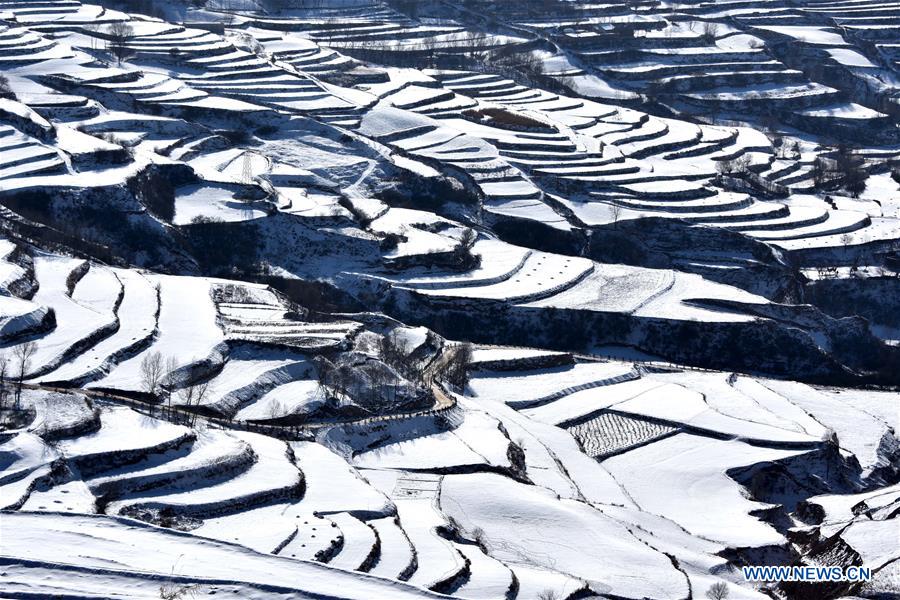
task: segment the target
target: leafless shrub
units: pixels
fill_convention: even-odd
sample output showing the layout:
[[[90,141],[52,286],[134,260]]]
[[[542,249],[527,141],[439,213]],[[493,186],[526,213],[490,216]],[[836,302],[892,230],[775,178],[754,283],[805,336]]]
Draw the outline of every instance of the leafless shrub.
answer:
[[[159,590],[159,598],[162,600],[180,600],[186,598],[192,598],[195,596],[194,591],[197,586],[195,585],[180,585],[173,583],[168,583],[161,586]]]

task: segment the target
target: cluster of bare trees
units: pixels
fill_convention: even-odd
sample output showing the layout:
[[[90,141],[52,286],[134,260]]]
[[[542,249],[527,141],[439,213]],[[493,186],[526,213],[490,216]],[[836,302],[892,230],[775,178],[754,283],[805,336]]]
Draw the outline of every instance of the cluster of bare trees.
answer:
[[[134,30],[132,26],[126,22],[122,21],[113,23],[108,27],[107,32],[109,39],[108,47],[110,51],[116,58],[119,65],[126,60],[135,54],[129,45],[129,43],[134,36]]]
[[[465,388],[469,380],[469,368],[473,355],[473,346],[469,343],[462,343],[447,348],[444,352],[444,356],[443,377],[446,382],[461,390]]]
[[[712,44],[716,41],[718,33],[718,24],[713,22],[704,22],[702,27],[701,38],[704,42],[708,44]]]
[[[317,371],[319,393],[334,404],[343,405],[350,403],[374,413],[380,414],[417,404],[429,397],[427,390],[437,377],[461,390],[468,383],[468,370],[472,357],[472,345],[467,343],[445,346],[441,354],[430,363],[414,358],[396,333],[392,332],[378,338],[377,349],[379,359],[354,353],[331,360],[322,356],[314,358]]]
[[[720,161],[717,163],[716,168],[719,173],[725,175],[742,175],[748,171],[751,161],[751,157],[745,154],[733,159]]]
[[[322,356],[318,356],[313,359],[317,375],[318,391],[321,396],[339,403],[343,403],[353,398],[354,382],[357,377],[352,366],[345,364],[337,364]]]
[[[503,54],[493,53],[489,58],[490,64],[496,67],[511,69],[523,75],[530,81],[544,74],[545,70],[545,65],[541,57],[534,53],[530,52],[519,52],[511,54]]]
[[[16,410],[20,409],[22,391],[24,382],[31,369],[32,360],[37,350],[37,344],[33,340],[15,346],[12,351],[12,359],[5,354],[0,354],[0,409],[5,408],[6,402],[9,397],[8,387],[10,378],[14,379],[13,398],[13,408]]]
[[[402,344],[395,335],[389,334],[379,338],[378,351],[381,360],[356,356],[340,357],[333,362],[322,356],[316,357],[315,362],[320,395],[338,405],[355,404],[375,413],[383,413],[414,400],[420,395],[425,386],[423,371],[410,362]]]
[[[4,74],[0,74],[0,98],[8,98],[15,99],[15,95],[10,85],[9,80]]]
[[[348,38],[348,32],[339,23],[334,26],[328,26],[318,31],[317,37],[324,45],[333,45],[342,49],[345,53],[361,60],[384,63],[399,66],[434,67],[438,66],[438,55],[441,50],[456,50],[455,54],[470,59],[478,58],[483,48],[491,43],[491,34],[471,31],[461,31],[443,36],[439,39],[433,36],[426,36],[413,41],[379,38],[368,39],[361,37]]]
[[[198,411],[190,409],[200,406],[209,396],[211,392],[209,380],[198,380],[193,378],[185,385],[175,390],[173,382],[167,381],[179,368],[177,361],[172,357],[164,357],[158,350],[147,354],[141,361],[140,372],[143,391],[164,404],[171,412],[173,395],[177,398],[178,404],[182,406],[189,411],[189,425],[193,426],[196,422]]]
[[[865,167],[865,161],[857,152],[841,145],[836,151],[835,158],[831,159],[820,156],[816,158],[811,168],[810,175],[816,188],[821,189],[835,189],[841,187],[856,199],[865,191],[868,172]]]

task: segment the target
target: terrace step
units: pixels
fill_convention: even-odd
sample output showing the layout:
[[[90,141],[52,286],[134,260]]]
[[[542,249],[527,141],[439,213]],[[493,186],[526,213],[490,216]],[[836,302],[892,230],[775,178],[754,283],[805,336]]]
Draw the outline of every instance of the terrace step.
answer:
[[[334,513],[327,515],[330,520],[337,524],[343,535],[343,544],[339,552],[328,560],[327,564],[332,566],[349,570],[368,571],[378,558],[380,554],[380,542],[375,529],[365,522],[347,513]]]
[[[256,459],[250,445],[223,432],[211,430],[187,444],[158,455],[150,455],[137,464],[107,472],[100,476],[86,480],[94,495],[101,496],[112,494],[115,499],[162,487],[182,483],[189,488],[200,487],[230,478],[250,468]]]
[[[749,207],[754,202],[751,198],[744,196],[727,201],[721,200],[717,197],[683,201],[664,201],[658,202],[638,201],[622,198],[613,198],[611,202],[628,209],[638,211],[647,211],[667,213],[693,213],[737,211]]]
[[[408,580],[415,570],[416,561],[408,538],[395,517],[385,517],[369,521],[368,524],[377,532],[380,542],[380,548],[379,559],[369,571],[373,575],[404,580]]]
[[[609,181],[608,184],[615,184],[618,189],[627,194],[639,199],[650,200],[694,200],[713,197],[717,195],[717,191],[701,183],[692,186],[686,180],[670,179],[660,176],[659,178],[653,177],[647,177],[640,181],[631,180],[629,181],[621,179]]]
[[[773,242],[795,240],[854,232],[869,226],[872,222],[870,217],[862,213],[854,213],[846,211],[832,211],[828,219],[820,223],[783,230],[754,230],[750,228],[741,232],[760,240]]]
[[[34,163],[44,163],[48,161],[55,160],[61,162],[59,155],[54,149],[29,142],[26,142],[12,147],[0,149],[0,177],[3,177],[3,173],[12,171],[17,167]]]
[[[115,270],[115,275],[123,287],[121,300],[115,310],[119,325],[116,331],[71,360],[43,376],[42,381],[77,385],[81,387],[106,375],[113,367],[142,349],[152,341],[156,328],[156,315],[159,308],[159,299],[155,286],[136,270]],[[83,279],[78,285],[87,285],[91,282]]]
[[[454,548],[468,561],[469,571],[468,579],[454,592],[461,597],[479,600],[492,600],[511,597],[511,592],[515,590],[513,575],[512,571],[503,563],[489,556],[475,544],[454,542]]]
[[[431,500],[419,499],[396,500],[401,525],[406,532],[415,550],[419,566],[408,580],[412,584],[431,589],[438,588],[447,583],[455,581],[465,573],[466,562],[452,544],[437,533],[436,528],[445,525],[444,515],[431,505]]]
[[[722,228],[738,231],[776,231],[802,228],[826,222],[830,217],[829,211],[825,208],[802,211],[791,210],[789,214],[782,217],[759,221],[733,222],[721,224]]]
[[[553,402],[564,397],[584,390],[613,385],[627,381],[640,379],[641,375],[637,369],[632,368],[629,372],[612,377],[601,379],[562,389],[542,397],[526,400],[515,400],[507,401],[506,404],[517,410],[539,407]]]
[[[303,493],[303,475],[289,458],[286,443],[261,435],[234,431],[232,435],[249,444],[258,458],[256,463],[233,478],[205,487],[184,489],[179,486],[164,486],[156,489],[154,494],[138,494],[126,499],[114,502],[108,507],[111,513],[139,517],[150,511],[170,509],[176,514],[200,518],[207,518],[235,513],[278,500],[297,499]]]

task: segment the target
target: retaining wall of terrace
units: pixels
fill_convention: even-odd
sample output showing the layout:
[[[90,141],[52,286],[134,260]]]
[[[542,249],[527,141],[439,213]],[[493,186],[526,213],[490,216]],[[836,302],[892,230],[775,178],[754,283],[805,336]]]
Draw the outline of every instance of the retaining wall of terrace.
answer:
[[[503,301],[467,298],[456,298],[453,303],[432,304],[420,301],[417,294],[395,289],[391,292],[397,296],[392,314],[408,324],[427,326],[440,334],[477,343],[544,347],[549,349],[580,352],[599,345],[629,346],[672,362],[684,365],[701,365],[717,370],[762,374],[819,383],[851,385],[860,383],[860,376],[847,369],[833,354],[823,352],[806,330],[771,319],[758,319],[742,322],[726,321],[722,322],[692,321],[637,316],[617,312],[520,306]],[[873,338],[859,342],[868,349],[875,342]]]

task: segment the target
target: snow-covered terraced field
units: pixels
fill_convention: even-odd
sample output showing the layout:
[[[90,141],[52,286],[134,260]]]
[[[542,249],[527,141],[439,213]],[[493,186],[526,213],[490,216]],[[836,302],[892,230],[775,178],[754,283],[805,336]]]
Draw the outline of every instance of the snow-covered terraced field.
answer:
[[[481,370],[461,408],[466,417],[446,432],[428,427],[413,434],[401,427],[384,430],[396,442],[369,442],[362,431],[346,441],[377,446],[359,453],[351,462],[316,442],[285,443],[262,435],[211,429],[197,432],[104,404],[99,407],[99,430],[68,425],[92,417],[82,409],[55,423],[46,421],[61,401],[26,399],[46,424],[39,435],[65,436],[43,459],[41,437],[23,431],[0,446],[6,456],[22,457],[4,464],[4,503],[18,495],[23,517],[43,513],[61,535],[70,529],[130,527],[138,535],[176,535],[132,520],[70,520],[101,505],[107,514],[122,514],[179,529],[177,543],[224,548],[288,561],[281,569],[304,568],[312,561],[378,576],[361,579],[359,585],[380,585],[381,577],[408,582],[410,593],[427,588],[480,598],[525,597],[551,588],[567,595],[585,588],[625,596],[679,594],[690,581],[722,582],[717,552],[728,547],[769,547],[784,543],[775,526],[759,519],[759,509],[770,505],[745,498],[743,469],[783,461],[793,470],[800,461],[820,462],[821,442],[814,438],[802,448],[784,449],[781,440],[750,439],[771,417],[741,409],[744,441],[731,438],[728,422],[707,419],[702,429],[686,421],[684,431],[672,424],[684,401],[666,386],[706,389],[715,382],[753,399],[772,414],[788,414],[763,393],[773,382],[686,372],[645,372],[637,379],[574,391],[566,388],[579,379],[595,381],[605,363],[583,363],[583,375],[552,378],[546,368],[535,370],[532,383],[510,385],[523,375]],[[577,412],[569,411],[565,429],[541,423],[556,404],[586,393],[618,396],[612,411],[575,422]],[[559,398],[518,414],[504,406],[503,390],[523,387]],[[61,459],[81,467],[82,487],[47,478],[47,461]],[[537,352],[483,349],[482,355],[509,361],[533,359]],[[848,532],[845,542],[879,562],[884,557]],[[891,504],[888,491],[863,496],[872,510]],[[855,521],[849,509],[829,508],[827,523]],[[827,417],[827,410],[810,406],[811,414],[797,413],[798,424]],[[649,567],[653,580],[627,576],[636,560]],[[454,469],[473,468],[470,454],[494,471],[453,474]],[[37,555],[16,541],[13,562]],[[649,396],[635,385],[655,378],[657,394]],[[678,573],[660,548],[678,557],[686,572]],[[251,585],[273,585],[271,579],[256,581],[249,570],[240,577]],[[13,569],[13,585],[24,585],[30,576]],[[807,502],[840,507],[834,497]],[[725,576],[726,585],[741,593],[739,581]],[[8,513],[3,522],[31,528]],[[605,549],[600,554],[580,552],[583,546]],[[593,404],[581,402],[581,413],[589,416]],[[530,527],[513,526],[511,520],[527,519]],[[154,567],[128,562],[125,569]],[[607,568],[591,568],[591,561],[601,561]],[[611,488],[599,483],[611,475]],[[846,452],[860,452],[851,441]],[[763,494],[758,481],[749,488]],[[647,398],[643,408],[634,400]]]
[[[0,0],[0,496],[2,597],[446,598],[523,600],[736,598],[743,600],[884,600],[898,593],[900,299],[900,8],[880,0],[782,0],[597,3],[556,0],[416,2],[406,0],[222,1]],[[835,584],[747,583],[738,567],[750,564],[872,568],[872,582]]]
[[[137,390],[141,386],[140,370],[143,357],[152,352],[159,352],[162,356],[173,357],[178,366],[187,365],[210,357],[216,361],[218,354],[217,346],[224,340],[224,334],[216,322],[215,306],[211,296],[211,282],[203,279],[162,276],[155,281],[159,286],[159,314],[157,326],[159,333],[150,346],[142,352],[120,363],[103,378],[90,385],[97,387]]]

